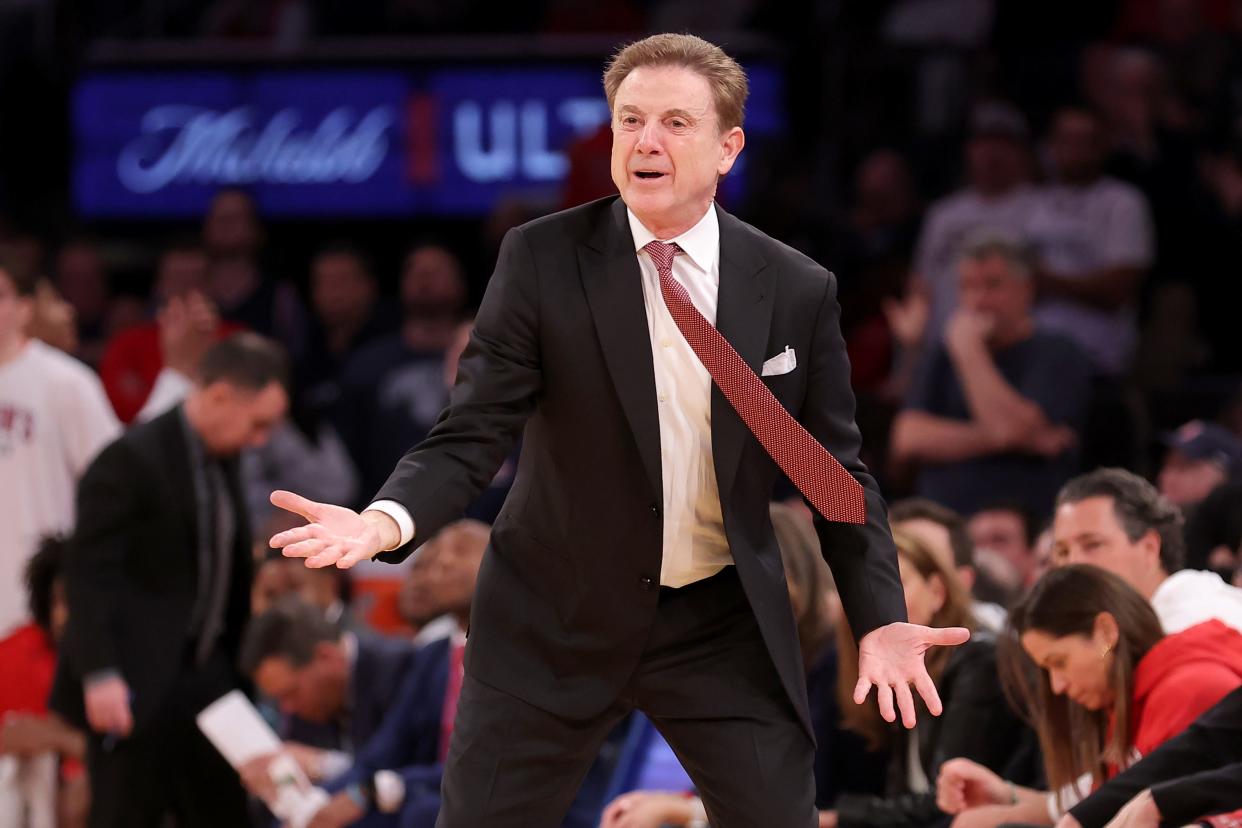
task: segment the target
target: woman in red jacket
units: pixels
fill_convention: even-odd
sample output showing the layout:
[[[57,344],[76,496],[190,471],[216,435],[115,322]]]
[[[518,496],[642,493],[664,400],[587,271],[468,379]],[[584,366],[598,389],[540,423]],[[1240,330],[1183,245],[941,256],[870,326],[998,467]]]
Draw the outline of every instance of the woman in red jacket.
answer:
[[[1182,730],[1242,682],[1242,634],[1214,620],[1165,637],[1150,603],[1118,577],[1093,566],[1075,565],[1050,571],[1010,613],[1008,658],[1002,660],[1006,683],[1022,701],[1039,735],[1052,794],[1014,786],[988,770],[962,759],[945,763],[937,784],[939,806],[946,812],[961,814],[954,826],[992,826],[1010,822],[1048,824],[1096,786]]]

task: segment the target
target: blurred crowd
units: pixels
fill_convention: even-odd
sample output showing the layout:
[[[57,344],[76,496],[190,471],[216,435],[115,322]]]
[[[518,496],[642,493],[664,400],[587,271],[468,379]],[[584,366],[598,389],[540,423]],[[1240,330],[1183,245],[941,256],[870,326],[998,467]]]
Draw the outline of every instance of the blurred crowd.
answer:
[[[780,146],[754,145],[748,198],[724,206],[835,271],[867,460],[887,496],[911,621],[975,630],[968,646],[928,654],[946,712],[908,731],[851,702],[858,657],[804,507],[779,490],[772,511],[798,627],[817,735],[816,776],[821,826],[1061,825],[1154,824],[1242,824],[1242,359],[1226,287],[1242,272],[1242,1],[1126,0],[1093,4],[926,0],[776,4],[692,2],[344,4],[319,0],[147,4],[117,0],[45,19],[50,4],[0,4],[0,79],[21,77],[38,41],[13,34],[47,24],[59,36],[244,38],[294,48],[317,37],[440,32],[636,33],[651,29],[749,30],[779,42],[788,75],[789,134]],[[503,203],[478,226],[383,229],[274,227],[245,190],[219,190],[199,224],[168,230],[74,226],[55,193],[32,198],[30,171],[14,160],[29,139],[0,124],[0,675],[0,826],[116,825],[168,810],[179,825],[271,824],[286,757],[320,797],[302,825],[433,826],[441,763],[452,727],[474,580],[518,460],[509,457],[472,510],[400,565],[315,570],[273,554],[266,540],[297,521],[268,502],[276,488],[355,508],[366,506],[398,458],[429,431],[447,401],[502,231],[549,209],[609,195],[606,134],[575,145],[562,205]],[[636,713],[603,746],[564,824],[613,828],[706,824],[689,778],[652,724]],[[231,769],[193,727],[192,707],[233,687],[249,692],[284,743],[281,751]],[[153,759],[172,742],[186,763],[171,769]],[[0,94],[0,112],[22,100],[9,84]]]

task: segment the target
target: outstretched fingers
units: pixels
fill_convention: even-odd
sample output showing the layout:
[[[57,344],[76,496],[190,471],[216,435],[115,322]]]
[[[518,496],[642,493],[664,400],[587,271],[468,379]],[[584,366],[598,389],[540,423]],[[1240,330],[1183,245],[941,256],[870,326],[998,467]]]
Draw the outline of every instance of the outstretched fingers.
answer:
[[[943,711],[943,706],[937,690],[928,673],[923,669],[915,676],[914,685],[932,716],[939,716]]]
[[[275,490],[270,496],[270,502],[277,507],[299,515],[311,522],[318,520],[323,505],[292,492],[284,490]]]

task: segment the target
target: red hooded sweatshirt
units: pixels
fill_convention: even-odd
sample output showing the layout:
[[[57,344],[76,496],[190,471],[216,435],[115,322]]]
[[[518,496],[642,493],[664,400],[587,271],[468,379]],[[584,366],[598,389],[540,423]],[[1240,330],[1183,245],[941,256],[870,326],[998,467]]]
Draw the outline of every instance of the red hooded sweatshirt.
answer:
[[[1242,685],[1242,634],[1217,620],[1211,620],[1163,637],[1139,662],[1135,672],[1131,716],[1134,730],[1133,747],[1140,756],[1146,756],[1166,740],[1178,734],[1231,691]]]

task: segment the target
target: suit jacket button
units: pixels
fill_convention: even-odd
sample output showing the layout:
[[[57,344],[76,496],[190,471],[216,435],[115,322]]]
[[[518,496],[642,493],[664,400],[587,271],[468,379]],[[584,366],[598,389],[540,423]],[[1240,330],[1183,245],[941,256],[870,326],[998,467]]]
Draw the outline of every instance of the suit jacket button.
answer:
[[[639,579],[643,589],[649,591],[655,588],[656,584],[655,579],[648,575],[643,575]]]
[[[652,504],[650,507],[651,514],[658,520],[660,516],[660,510],[658,504]]]

